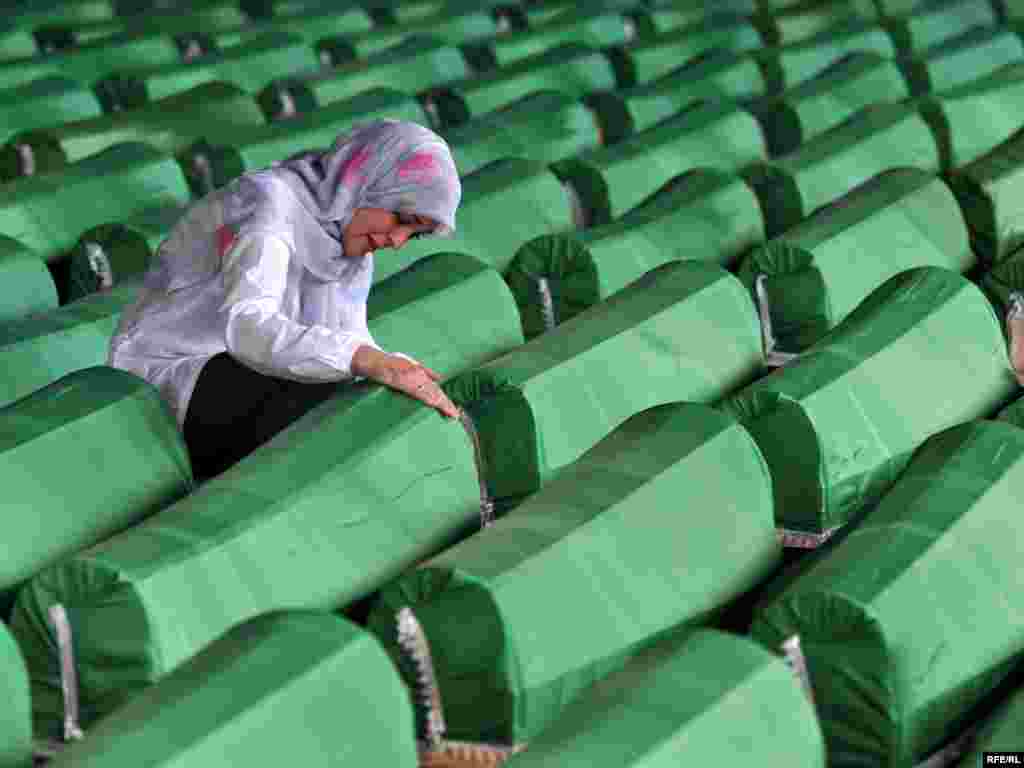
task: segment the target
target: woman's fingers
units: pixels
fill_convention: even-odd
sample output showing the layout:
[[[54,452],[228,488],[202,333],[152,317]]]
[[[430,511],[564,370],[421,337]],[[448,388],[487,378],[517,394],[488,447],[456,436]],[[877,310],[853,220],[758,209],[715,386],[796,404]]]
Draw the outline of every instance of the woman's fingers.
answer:
[[[421,366],[432,379],[439,382],[443,378],[441,374],[431,368],[425,366]]]

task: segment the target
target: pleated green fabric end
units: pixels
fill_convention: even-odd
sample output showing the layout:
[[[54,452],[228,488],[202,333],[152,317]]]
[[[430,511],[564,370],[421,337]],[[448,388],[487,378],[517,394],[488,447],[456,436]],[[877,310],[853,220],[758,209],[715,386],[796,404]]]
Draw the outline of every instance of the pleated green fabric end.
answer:
[[[924,443],[874,510],[831,551],[798,574],[782,591],[759,609],[751,634],[771,647],[798,633],[814,690],[815,704],[829,749],[830,765],[845,767],[871,765],[905,768],[916,764],[959,732],[969,711],[1002,681],[1023,649],[1021,620],[1006,610],[1005,596],[1017,577],[1014,560],[1021,522],[1015,512],[1016,489],[1024,471],[1024,433],[1012,425],[994,422],[969,422],[941,431]],[[980,637],[976,629],[982,622],[998,628]]]
[[[29,315],[42,313],[56,308],[58,303],[56,288],[48,270],[39,255],[12,238],[0,235],[0,322],[15,320]]]
[[[86,87],[65,77],[47,76],[24,85],[0,91],[0,122],[3,126],[0,141],[7,141],[9,137],[19,132],[72,121],[96,117],[101,114],[101,107],[94,94]]]

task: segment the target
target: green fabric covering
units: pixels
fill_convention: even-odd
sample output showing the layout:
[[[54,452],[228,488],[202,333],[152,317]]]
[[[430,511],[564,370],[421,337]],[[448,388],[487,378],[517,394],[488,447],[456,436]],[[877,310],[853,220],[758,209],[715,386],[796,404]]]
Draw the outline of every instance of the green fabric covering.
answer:
[[[21,592],[10,623],[30,669],[37,733],[52,733],[60,721],[62,705],[53,644],[45,619],[49,606],[58,601],[66,607],[74,633],[83,726],[87,728],[183,662],[234,624],[266,611],[292,607],[331,608],[348,603],[477,527],[479,516],[479,487],[470,442],[461,425],[398,393],[362,384],[346,387],[234,467],[146,521],[37,575]]]
[[[964,273],[977,264],[970,248],[967,229],[955,197],[944,183],[932,174],[910,168],[893,168],[874,177],[829,206],[822,208],[782,235],[747,255],[737,274],[754,295],[754,280],[763,274],[775,339],[782,350],[797,352],[808,348],[840,322],[878,286],[904,269],[922,266],[937,266]]]
[[[421,106],[414,98],[390,89],[375,88],[340,102],[335,102],[289,119],[266,124],[255,123],[220,135],[215,141],[202,140],[182,152],[180,158],[195,196],[201,196],[248,171],[266,167],[301,151],[330,147],[341,133],[345,133],[356,123],[385,118],[404,120],[426,124],[427,118]]]
[[[983,25],[992,26],[999,22],[992,0],[938,0],[938,2],[928,2],[918,5],[911,12],[884,19],[882,23],[894,40],[901,53],[919,52],[940,44],[960,34],[971,27]]]
[[[56,289],[48,270],[38,254],[27,248],[16,240],[0,235],[0,323],[18,319],[27,315],[40,313],[54,308],[59,304]]]
[[[299,39],[316,50],[322,65],[340,64],[355,57],[356,51],[350,41],[352,37],[362,35],[373,29],[372,19],[363,8],[353,5],[339,8],[322,7],[278,17],[272,20],[263,19],[230,28],[212,30],[209,35],[218,48],[226,48],[247,42],[272,32],[283,33]],[[321,47],[323,43],[335,43],[327,48],[331,54],[343,57],[338,61],[328,61]]]
[[[506,768],[676,768],[680,765],[768,765],[825,768],[824,742],[813,709],[789,668],[773,654],[743,638],[703,629],[690,635],[679,633],[631,659],[625,667],[594,685],[568,706],[559,720],[530,743],[529,748],[506,762]]]
[[[702,0],[668,0],[662,3],[655,0],[629,9],[629,2],[626,3],[626,15],[633,25],[635,35],[642,37],[671,31],[703,20],[707,14],[707,4]],[[720,3],[718,7],[727,12],[740,12],[727,7],[730,3]],[[744,11],[751,12],[753,7],[748,7]]]
[[[1015,32],[1004,27],[980,27],[968,31],[916,55],[900,58],[899,62],[914,94],[943,91],[970,82],[1007,64],[1020,61],[1024,56],[1024,43]]]
[[[1009,367],[1000,324],[980,289],[958,274],[935,266],[904,271],[875,290],[828,335],[801,357],[743,390],[724,405],[749,428],[767,458],[775,483],[775,510],[780,528],[822,535],[842,526],[879,499],[907,464],[912,452],[931,435],[950,426],[992,412],[1017,389]]]
[[[940,148],[943,153],[943,169],[950,170],[962,167],[974,161],[1014,135],[1021,126],[1020,116],[1024,110],[1024,61],[1001,68],[968,84],[919,98],[922,115],[929,122],[940,141]]]
[[[819,208],[834,201],[872,177],[892,167],[909,166],[937,173],[941,167],[939,146],[927,123],[911,104],[879,104],[861,110],[843,123],[806,142],[793,152],[767,162],[755,164],[745,170],[746,177],[756,190],[763,208],[768,236],[774,237],[790,228]]]
[[[1024,732],[1024,689],[1018,689],[1011,697],[987,722],[975,739],[974,747],[960,763],[960,768],[975,768],[982,765],[983,751],[1020,751],[1020,734]]]
[[[879,504],[835,549],[808,568],[758,611],[751,633],[770,647],[799,633],[833,767],[866,765],[909,768],[957,733],[971,707],[992,691],[1024,649],[1024,621],[1012,608],[1018,580],[1019,490],[1024,474],[1024,434],[1009,424],[976,421],[948,429],[926,441]]]
[[[192,472],[181,432],[157,390],[141,379],[118,369],[100,366],[74,372],[0,410],[3,435],[0,445],[0,471],[4,476],[5,499],[11,510],[21,510],[7,521],[0,571],[0,602],[6,602],[21,583],[42,568],[123,530],[187,494],[192,488]],[[57,471],[61,482],[39,482]]]
[[[268,117],[275,119],[288,115],[289,108],[299,112],[309,111],[330,103],[350,98],[372,88],[391,88],[410,93],[417,92],[437,83],[464,77],[468,74],[466,62],[457,48],[432,38],[412,36],[395,46],[368,57],[323,73],[274,81],[260,92],[258,100]]]
[[[836,29],[858,23],[863,23],[864,19],[846,2],[818,2],[811,0],[811,2],[798,2],[780,11],[763,11],[755,16],[756,21],[765,29],[764,33],[771,45],[788,45],[806,40],[825,33],[834,33]]]
[[[626,20],[623,15],[599,10],[572,9],[544,24],[530,29],[497,37],[486,45],[496,66],[504,67],[513,62],[565,43],[576,43],[597,48],[624,44],[626,40]]]
[[[752,379],[761,362],[760,330],[753,304],[739,282],[719,266],[701,262],[675,262],[652,270],[623,290],[505,356],[445,383],[448,396],[471,412],[479,434],[488,489],[500,509],[508,508],[543,485],[553,472],[571,462],[634,413],[678,398],[712,403]]]
[[[616,84],[613,68],[605,54],[578,44],[563,44],[545,52],[519,60],[498,70],[448,83],[431,89],[427,94],[429,110],[433,110],[440,125],[445,129],[464,123],[472,117],[506,106],[535,91],[556,89],[578,99],[590,91],[614,88]]]
[[[102,19],[109,19],[116,14],[115,0],[35,0],[30,4],[9,4],[9,12],[5,21],[11,28],[30,29],[44,23],[55,21],[72,21]]]
[[[75,120],[98,116],[101,111],[100,105],[94,94],[82,85],[62,77],[48,76],[24,85],[3,90],[0,95],[0,140],[5,141],[16,132]]]
[[[9,88],[27,83],[46,76],[63,76],[85,84],[91,84],[117,69],[162,64],[168,64],[180,61],[180,53],[178,47],[171,36],[157,33],[145,35],[124,35],[46,56],[34,56],[0,62],[0,88]]]
[[[98,724],[83,741],[67,749],[50,765],[80,768],[110,768],[144,764],[164,768],[202,765],[210,768],[246,765],[277,765],[300,764],[309,768],[348,764],[417,768],[417,755],[413,717],[407,693],[387,656],[373,637],[339,617],[324,613],[291,611],[263,614],[229,630],[151,689],[144,692],[115,715]]]
[[[248,92],[256,93],[271,80],[317,69],[318,61],[313,49],[298,37],[272,33],[252,41],[221,51],[208,54],[187,63],[178,63],[139,69],[120,69],[99,81],[96,90],[107,111],[128,110],[135,109],[156,100],[180,93],[201,84],[216,81],[230,83]]]
[[[884,57],[892,57],[896,51],[891,39],[883,29],[866,21],[856,21],[835,26],[803,41],[757,52],[755,56],[764,66],[773,68],[787,89],[799,84],[818,74],[837,61],[853,53],[874,53]]]
[[[134,301],[139,287],[135,283],[125,282],[108,292],[99,293],[41,314],[9,321],[0,326],[0,353],[4,362],[4,371],[0,379],[0,407],[6,406],[76,370],[104,364],[107,360],[110,339],[118,323],[121,311]]]
[[[684,27],[638,40],[628,45],[614,49],[612,58],[615,63],[619,85],[626,86],[651,82],[702,56],[717,51],[747,51],[759,48],[765,44],[765,40],[755,26],[741,17],[715,16]]]
[[[1024,397],[1020,397],[1007,406],[998,413],[997,418],[1000,420],[1009,422],[1020,428],[1024,428]]]
[[[82,231],[100,223],[112,221],[144,208],[160,205],[181,205],[188,201],[189,195],[183,174],[172,157],[137,142],[117,145],[68,166],[63,171],[20,179],[0,187],[0,233],[14,238],[36,251],[48,261],[56,260],[76,243]]]
[[[132,278],[140,277],[148,268],[157,248],[186,210],[186,206],[164,206],[144,210],[125,218],[118,222],[99,225],[84,232],[68,256],[68,281],[67,300],[72,301]]]
[[[780,546],[773,526],[771,480],[761,454],[745,429],[724,414],[704,405],[674,403],[639,412],[614,430],[501,520],[384,588],[367,624],[387,646],[396,647],[395,612],[405,605],[411,607],[429,643],[448,732],[452,739],[508,744],[528,742],[559,719],[566,705],[596,680],[621,667],[633,653],[680,624],[701,624],[719,607],[765,579],[780,560]]]
[[[587,103],[596,113],[604,134],[604,142],[608,144],[618,142],[634,132],[644,130],[703,100],[734,100],[751,99],[777,91],[776,84],[768,83],[762,70],[751,56],[725,51],[714,51],[648,83],[627,88],[588,94]]]
[[[13,28],[3,24],[0,28],[0,61],[7,59],[13,59],[29,57],[37,54],[38,52],[31,30],[26,28]]]
[[[502,108],[470,120],[444,133],[460,174],[468,174],[493,161],[510,156],[528,157],[533,160],[547,164],[563,159],[600,144],[599,128],[592,113],[579,100],[559,91],[545,90],[532,93]]]
[[[1024,250],[1018,250],[992,265],[990,270],[981,277],[979,284],[991,300],[998,316],[1004,317],[1009,309],[1011,294],[1024,292]]]
[[[758,202],[751,189],[739,178],[709,169],[697,169],[673,180],[647,202],[608,224],[572,234],[548,235],[531,240],[519,248],[505,275],[515,297],[523,320],[524,334],[529,338],[546,330],[544,301],[538,279],[546,279],[555,322],[564,322],[618,291],[654,267],[675,259],[713,261],[729,267],[741,253],[763,240],[763,228]]]
[[[573,228],[572,210],[566,193],[556,177],[544,165],[519,158],[507,158],[490,164],[462,178],[462,199],[457,216],[457,232],[454,238],[422,238],[407,242],[399,251],[384,250],[377,254],[374,281],[380,281],[428,255],[442,251],[464,252],[483,260],[499,271],[505,270],[521,244],[541,235],[568,231]]]
[[[972,245],[980,258],[989,263],[1003,261],[1024,243],[1024,146],[1024,135],[1016,135],[986,154],[951,174],[951,186],[956,194],[971,232]]]
[[[25,666],[15,641],[4,625],[0,622],[0,678],[3,682],[1,690],[4,704],[0,709],[0,767],[5,768],[33,768],[32,751],[31,712],[30,692]]]
[[[212,141],[226,141],[244,127],[264,124],[263,113],[251,95],[228,83],[209,82],[132,110],[60,123],[17,133],[0,149],[0,178],[9,179],[29,174],[21,155],[26,145],[32,151],[32,173],[48,173],[126,141],[142,142],[162,151],[176,153],[203,135]]]
[[[714,166],[724,170],[737,169],[766,156],[765,138],[757,120],[747,111],[729,102],[701,102],[646,130],[631,136],[617,144],[588,151],[554,165],[552,170],[576,190],[591,225],[605,224],[640,203],[675,176],[700,166]]]
[[[772,155],[781,155],[798,149],[801,144],[844,122],[859,110],[875,103],[901,101],[909,96],[909,90],[900,70],[893,61],[877,54],[864,52],[851,54],[837,61],[812,78],[783,92],[760,99],[751,105],[751,110],[761,123]]]

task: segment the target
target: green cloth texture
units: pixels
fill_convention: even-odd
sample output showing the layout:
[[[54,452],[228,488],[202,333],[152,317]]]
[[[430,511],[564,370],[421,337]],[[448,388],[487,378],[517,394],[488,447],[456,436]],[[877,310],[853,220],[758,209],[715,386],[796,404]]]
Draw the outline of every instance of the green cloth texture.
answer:
[[[592,113],[582,102],[570,95],[556,90],[536,91],[492,112],[480,116],[444,132],[460,175],[466,175],[493,161],[510,156],[526,157],[536,162],[548,164],[564,159],[601,143],[598,125]]]
[[[608,224],[573,233],[541,236],[521,245],[504,275],[513,292],[523,320],[524,334],[529,338],[546,330],[545,299],[539,279],[546,280],[555,322],[564,322],[623,288],[653,268],[673,260],[705,260],[732,267],[740,254],[763,241],[763,227],[758,201],[752,190],[738,177],[702,167],[686,173],[670,182],[644,203]]]
[[[74,246],[83,231],[93,226],[119,219],[146,208],[165,205],[183,205],[189,200],[189,192],[183,173],[173,157],[139,143],[122,143],[70,165],[62,171],[19,179],[0,187],[0,233],[18,240],[38,253],[48,262],[56,261]]]
[[[6,602],[27,578],[49,565],[125,529],[185,495],[192,489],[191,466],[180,431],[156,389],[130,373],[103,366],[73,372],[0,410],[3,436],[0,440],[0,465],[8,507],[12,514],[6,526],[0,572],[0,602]],[[47,477],[59,476],[60,482],[40,482]]]
[[[1024,732],[1024,689],[1018,688],[1012,695],[990,718],[983,726],[975,738],[973,747],[959,764],[960,768],[976,768],[983,765],[983,751],[1020,751],[1020,734]]]
[[[506,158],[484,166],[462,178],[462,199],[457,216],[457,231],[454,237],[441,239],[426,237],[407,242],[399,251],[387,250],[378,253],[375,264],[374,281],[380,281],[426,256],[443,251],[463,252],[484,261],[500,272],[506,269],[521,244],[541,235],[570,231],[574,225],[569,198],[556,176],[542,164],[521,158]]]
[[[1016,134],[989,152],[963,167],[955,170],[950,176],[950,184],[958,199],[970,230],[972,245],[981,260],[989,264],[997,264],[1007,260],[1024,242],[1024,135]]]
[[[3,127],[0,136],[0,141],[6,141],[18,132],[97,116],[101,113],[101,106],[95,95],[87,88],[69,79],[50,75],[23,85],[0,91],[0,123]]]
[[[999,20],[995,4],[989,0],[939,0],[935,2],[920,3],[909,12],[883,18],[882,24],[893,38],[900,52],[910,54],[923,51],[941,44],[975,26],[996,26]]]
[[[539,54],[529,56],[496,70],[476,75],[466,75],[459,79],[447,83],[440,77],[423,86],[435,86],[427,89],[426,97],[428,106],[443,130],[448,130],[482,114],[504,107],[536,91],[556,89],[578,99],[591,91],[614,88],[617,84],[613,68],[607,56],[595,49],[576,43],[565,43]]]
[[[121,312],[135,301],[139,284],[128,281],[107,292],[99,293],[39,314],[0,324],[0,355],[4,361],[4,374],[0,379],[0,407],[6,406],[74,371],[104,364],[108,356],[110,339],[118,324]]]
[[[751,110],[761,123],[772,155],[780,155],[796,150],[805,142],[844,122],[858,111],[875,103],[900,101],[910,96],[907,84],[895,62],[875,53],[864,52],[851,54],[837,61],[815,76],[782,92],[758,100],[751,105]]]
[[[676,768],[683,762],[688,765],[719,765],[800,766],[804,768],[826,768],[824,743],[814,710],[790,669],[775,655],[744,638],[710,630],[698,630],[691,633],[679,632],[635,656],[620,670],[601,680],[568,705],[559,720],[541,733],[523,751],[504,764],[509,768]]]
[[[52,172],[123,142],[141,142],[162,151],[176,154],[201,137],[214,141],[227,141],[243,128],[264,124],[264,116],[254,99],[236,86],[220,82],[210,82],[131,110],[58,123],[54,121],[45,126],[16,133],[0,149],[0,178],[7,180],[22,176]],[[32,152],[31,174],[21,157],[26,145]]]
[[[730,417],[706,405],[671,402],[636,414],[554,476],[546,486],[494,524],[383,588],[367,624],[387,646],[396,649],[396,611],[410,606],[429,643],[448,734],[453,739],[516,745],[528,742],[559,719],[565,706],[595,681],[621,667],[631,655],[675,627],[705,623],[718,608],[766,578],[779,561],[781,549],[773,525],[771,481],[762,456],[747,432]]]
[[[601,125],[605,144],[613,144],[636,132],[645,130],[704,100],[749,100],[778,91],[777,84],[768,82],[765,73],[749,55],[726,51],[715,50],[650,82],[626,88],[587,94],[587,104],[594,111]]]
[[[685,64],[715,51],[749,51],[761,48],[766,42],[756,26],[742,17],[729,15],[707,18],[683,27],[640,39],[630,44],[613,49],[612,57],[616,65],[619,86],[627,86],[648,83],[673,71]]]
[[[0,709],[0,768],[33,768],[30,691],[26,668],[17,644],[3,623],[0,623],[0,678],[3,682],[0,692],[3,697],[3,705]]]
[[[753,164],[744,170],[745,177],[755,189],[761,202],[768,236],[774,237],[793,227],[820,207],[833,202],[864,182],[889,168],[907,166],[937,173],[941,167],[940,148],[928,124],[911,104],[877,104],[861,110],[844,122],[808,141],[792,152],[769,161]]]
[[[1024,109],[1024,61],[1002,67],[967,84],[922,97],[918,101],[922,115],[930,124],[939,140],[944,170],[953,171],[975,161],[1015,135],[1020,127],[1020,115]]]
[[[766,144],[762,129],[751,113],[735,104],[722,102],[701,102],[648,129],[633,135],[614,145],[587,151],[552,166],[555,173],[576,190],[591,226],[606,224],[644,201],[674,177],[701,166],[712,166],[726,171],[739,169],[767,157]]]
[[[896,56],[896,50],[891,37],[880,27],[867,20],[856,20],[827,29],[820,33],[795,43],[760,50],[753,54],[763,66],[771,68],[787,89],[808,80],[843,58],[854,53],[873,53],[885,57]]]
[[[287,115],[289,108],[299,112],[311,111],[330,103],[350,98],[372,88],[390,88],[409,93],[415,93],[438,83],[468,76],[467,64],[458,49],[439,40],[422,36],[410,36],[399,44],[368,57],[324,72],[275,80],[260,91],[257,98],[269,118],[276,119]]]
[[[974,28],[929,49],[911,56],[899,58],[899,62],[914,94],[943,91],[967,83],[1008,64],[1020,61],[1024,56],[1024,43],[1015,31],[1006,26]]]
[[[403,395],[365,382],[340,386],[337,393],[235,466],[147,520],[90,549],[41,571],[22,591],[11,622],[32,668],[34,709],[39,732],[51,733],[61,717],[62,703],[46,616],[48,606],[58,601],[67,607],[74,632],[80,679],[83,723],[87,726],[163,676],[236,623],[266,611],[295,607],[336,608],[362,597],[419,561],[479,527],[480,485],[472,445],[462,425]],[[522,343],[514,303],[499,275],[458,255],[438,257],[374,289],[368,312],[370,330],[383,348],[404,352],[445,374],[463,371]]]
[[[408,695],[383,649],[371,635],[338,616],[297,610],[266,613],[233,627],[150,689],[89,731],[84,740],[65,749],[50,765],[80,768],[122,768],[133,765],[167,768],[302,764],[309,768],[353,764],[417,768],[414,722]]]
[[[247,92],[256,93],[270,81],[318,68],[318,60],[312,48],[300,38],[278,33],[269,33],[254,40],[232,47],[206,54],[186,63],[179,62],[143,68],[119,68],[97,82],[96,90],[107,111],[131,110],[160,99],[180,93],[201,84],[217,81],[229,83]]]
[[[717,265],[704,262],[674,262],[650,271],[625,289],[509,353],[445,383],[445,389],[455,403],[465,408],[473,419],[480,442],[486,485],[498,508],[506,509],[540,488],[555,471],[573,461],[629,417],[647,408],[681,399],[713,403],[753,379],[762,361],[760,330],[753,303],[737,279]]]
[[[780,349],[797,353],[813,345],[860,304],[877,287],[901,271],[920,266],[937,266],[964,273],[976,265],[964,219],[954,195],[943,181],[930,173],[911,168],[894,168],[879,174],[746,256],[737,274],[756,298],[755,281],[762,274],[774,336]]]
[[[1002,421],[1006,421],[1020,428],[1024,429],[1024,397],[1020,397],[1008,405],[998,413],[997,418]]]
[[[774,478],[776,519],[782,529],[815,534],[828,533],[849,523],[860,511],[873,505],[898,477],[915,449],[934,433],[964,421],[985,416],[1006,401],[1018,389],[1008,363],[1001,325],[980,289],[959,274],[937,267],[920,267],[900,273],[876,289],[832,331],[800,357],[735,395],[723,406],[749,428],[767,460]]]
[[[626,40],[626,18],[621,14],[598,9],[573,8],[543,24],[529,29],[496,37],[487,43],[488,52],[492,53],[494,64],[499,68],[532,55],[539,54],[558,45],[566,43],[577,43],[598,48],[624,44]]]
[[[123,35],[45,56],[34,55],[0,62],[0,90],[22,85],[46,76],[60,76],[90,85],[118,68],[153,66],[159,64],[171,64],[180,61],[180,52],[171,35],[159,33],[140,35]]]
[[[49,272],[39,255],[14,239],[0,235],[0,324],[33,314],[37,314],[54,309],[58,303],[56,288]]]
[[[387,118],[427,124],[426,114],[414,98],[390,89],[374,88],[342,101],[332,103],[289,119],[265,124],[262,120],[228,131],[219,131],[215,137],[206,136],[178,155],[196,197],[223,186],[245,172],[266,167],[299,152],[329,148],[337,138],[357,123]]]
[[[912,767],[961,730],[970,711],[1001,682],[1024,650],[1024,621],[1008,607],[1017,586],[1016,543],[1019,539],[1019,486],[1024,473],[1024,433],[1009,424],[980,421],[957,425],[933,436],[920,448],[880,503],[836,547],[798,574],[775,596],[758,608],[752,631],[754,638],[772,647],[793,634],[799,634],[832,766]],[[990,632],[978,633],[978,626],[991,626]]]
[[[186,206],[164,206],[143,210],[118,222],[98,225],[84,232],[68,255],[68,282],[67,301],[73,301],[132,279],[140,279],[149,267],[159,245],[186,211]]]
[[[810,0],[804,2],[798,1],[780,10],[763,9],[753,17],[763,27],[765,36],[772,46],[783,46],[801,42],[819,36],[825,36],[845,29],[857,21],[863,22],[863,17],[847,2],[837,2]]]

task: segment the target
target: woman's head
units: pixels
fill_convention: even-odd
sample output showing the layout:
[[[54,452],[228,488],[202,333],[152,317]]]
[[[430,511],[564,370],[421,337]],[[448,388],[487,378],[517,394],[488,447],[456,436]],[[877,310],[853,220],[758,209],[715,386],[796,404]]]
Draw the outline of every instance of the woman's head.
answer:
[[[399,247],[412,237],[425,234],[448,235],[455,230],[455,212],[461,199],[461,186],[448,145],[433,132],[415,123],[384,120],[361,125],[337,139],[333,147],[325,153],[307,153],[288,160],[283,165],[301,178],[301,196],[323,226],[341,238],[346,256],[361,256],[371,250],[386,247]]]

